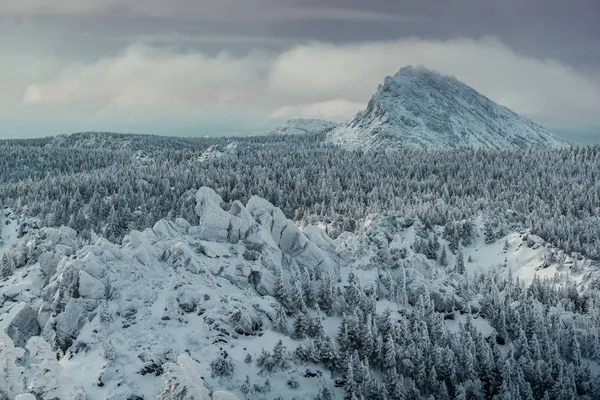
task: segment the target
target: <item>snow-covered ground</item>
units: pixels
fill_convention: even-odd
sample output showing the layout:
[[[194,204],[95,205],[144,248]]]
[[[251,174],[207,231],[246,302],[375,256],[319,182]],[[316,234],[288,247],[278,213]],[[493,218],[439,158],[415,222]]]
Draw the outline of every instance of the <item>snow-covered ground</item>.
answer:
[[[17,235],[16,230],[17,226],[16,219],[12,213],[10,209],[4,209],[0,214],[0,255],[4,253],[4,250],[8,248],[14,244],[17,240]]]

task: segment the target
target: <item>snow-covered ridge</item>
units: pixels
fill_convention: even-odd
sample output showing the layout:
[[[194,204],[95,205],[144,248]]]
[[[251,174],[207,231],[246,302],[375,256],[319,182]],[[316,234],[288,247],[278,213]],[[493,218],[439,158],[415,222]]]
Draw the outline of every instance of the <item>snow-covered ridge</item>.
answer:
[[[552,148],[568,146],[566,141],[554,135],[544,128],[504,107],[499,105],[453,77],[440,74],[422,67],[406,66],[393,76],[388,76],[369,102],[366,109],[332,131],[329,138],[332,142],[352,148],[391,148],[399,146],[407,146],[425,148],[457,148],[464,147],[504,149],[533,147]]]
[[[64,147],[84,149],[94,149],[117,150],[127,150],[131,149],[131,141],[124,137],[116,134],[100,134],[92,132],[81,132],[83,133],[69,134],[64,134],[58,135],[51,140],[46,146],[51,147]]]
[[[283,125],[267,133],[267,134],[278,135],[298,135],[319,133],[334,129],[338,124],[330,121],[319,119],[309,119],[299,118],[297,119],[292,119],[288,121]]]

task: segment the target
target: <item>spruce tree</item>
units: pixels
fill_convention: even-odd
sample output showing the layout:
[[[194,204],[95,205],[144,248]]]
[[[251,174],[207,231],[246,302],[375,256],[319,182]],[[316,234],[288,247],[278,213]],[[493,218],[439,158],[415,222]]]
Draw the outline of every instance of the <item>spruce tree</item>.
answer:
[[[486,244],[492,244],[495,240],[495,234],[490,223],[486,222],[484,225],[484,238]]]
[[[293,336],[299,339],[303,338],[307,335],[309,328],[309,317],[304,312],[300,312],[297,316],[296,320],[293,327]]]
[[[456,259],[455,271],[460,274],[464,274],[465,273],[465,269],[463,255],[461,250],[459,249],[458,248]]]
[[[353,358],[350,356],[347,363],[344,376],[344,400],[352,400],[355,398],[357,398],[358,386],[357,382],[355,381],[354,374]]]
[[[234,370],[234,365],[231,359],[226,351],[221,350],[217,358],[210,363],[212,377],[232,377]]]
[[[0,266],[0,278],[5,279],[9,277],[13,274],[14,270],[14,266],[12,262],[9,258],[5,251],[2,257],[2,258]]]
[[[285,304],[287,299],[283,276],[283,270],[281,266],[278,266],[275,271],[275,287],[274,296],[281,304]]]
[[[446,267],[448,264],[446,249],[446,246],[443,246],[442,251],[440,258],[440,264],[442,267]]]

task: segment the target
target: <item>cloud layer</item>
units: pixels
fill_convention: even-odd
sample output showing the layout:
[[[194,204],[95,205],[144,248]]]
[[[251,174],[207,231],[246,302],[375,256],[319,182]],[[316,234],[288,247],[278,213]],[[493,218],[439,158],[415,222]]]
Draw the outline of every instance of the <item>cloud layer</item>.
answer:
[[[300,0],[191,0],[146,0],[142,3],[138,0],[57,0],[50,2],[46,0],[21,0],[0,3],[0,15],[36,16],[43,15],[59,15],[74,16],[97,15],[113,13],[145,18],[171,18],[183,20],[206,21],[236,21],[240,22],[259,21],[283,21],[309,19],[352,21],[413,21],[421,19],[410,15],[371,11],[367,8],[354,7],[349,8],[339,4],[335,6],[329,6],[320,2],[308,2]]]
[[[564,119],[581,119],[598,122],[600,106],[600,86],[599,81],[557,61],[536,59],[518,54],[494,38],[435,41],[414,38],[405,40],[356,44],[308,43],[277,53],[251,51],[242,56],[223,52],[213,55],[139,43],[131,45],[118,54],[91,62],[63,65],[59,71],[24,87],[22,101],[25,106],[39,104],[86,104],[95,109],[98,115],[109,116],[112,111],[133,110],[167,114],[202,115],[202,110],[219,110],[232,116],[237,114],[270,115],[276,118],[309,117],[341,119],[349,117],[364,106],[384,77],[394,73],[405,64],[422,65],[445,74],[451,74],[497,102],[526,115],[560,117]]]

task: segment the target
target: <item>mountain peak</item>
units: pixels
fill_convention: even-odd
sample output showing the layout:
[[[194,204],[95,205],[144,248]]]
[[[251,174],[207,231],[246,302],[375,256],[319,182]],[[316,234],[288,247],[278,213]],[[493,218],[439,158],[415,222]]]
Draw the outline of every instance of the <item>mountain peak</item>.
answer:
[[[426,77],[436,79],[448,79],[455,80],[457,79],[450,75],[443,75],[437,71],[431,70],[421,65],[416,66],[408,65],[403,67],[393,76],[394,78],[407,77]]]
[[[555,136],[544,128],[504,107],[494,102],[452,76],[444,75],[421,66],[405,66],[394,75],[386,77],[369,102],[366,109],[332,131],[330,135],[331,141],[351,148],[380,146],[389,147],[405,146],[427,148],[454,148],[463,147],[486,148],[514,148],[537,147],[550,148],[566,146],[567,142]]]

